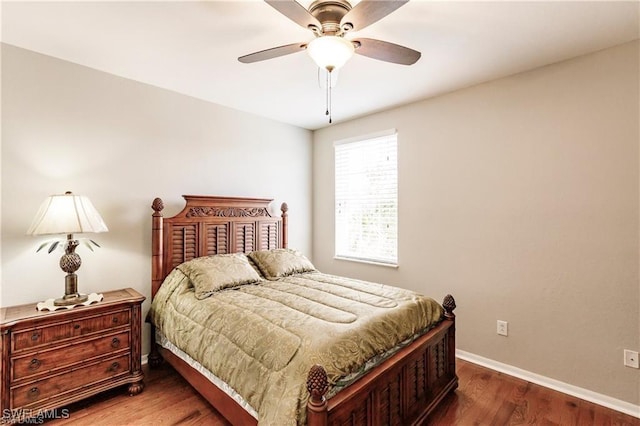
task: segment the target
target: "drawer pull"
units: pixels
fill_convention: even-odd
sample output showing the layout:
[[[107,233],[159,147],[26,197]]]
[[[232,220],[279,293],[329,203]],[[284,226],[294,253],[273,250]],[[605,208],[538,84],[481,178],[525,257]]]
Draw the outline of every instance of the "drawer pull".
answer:
[[[81,327],[80,324],[76,324],[73,326],[74,330],[77,330]]]
[[[32,387],[28,392],[28,397],[32,399],[35,398],[37,398],[40,394],[40,390],[36,387]]]
[[[113,323],[116,324],[120,321],[119,320],[118,317],[113,317],[112,320]]]
[[[118,348],[120,345],[120,340],[116,337],[114,337],[111,342],[112,349],[113,348]]]
[[[32,342],[33,341],[37,341],[39,339],[40,335],[38,332],[34,332],[31,337]]]
[[[33,358],[29,364],[28,369],[32,371],[37,370],[41,365],[41,361],[36,358]]]
[[[108,367],[108,371],[113,372],[117,371],[120,367],[120,366],[119,362],[113,362],[109,368]]]

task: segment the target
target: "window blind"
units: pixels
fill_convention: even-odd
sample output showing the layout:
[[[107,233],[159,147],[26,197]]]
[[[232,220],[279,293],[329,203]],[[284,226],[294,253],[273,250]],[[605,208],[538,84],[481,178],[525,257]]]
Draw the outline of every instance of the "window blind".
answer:
[[[336,257],[348,259],[396,265],[397,261],[398,206],[397,195],[397,137],[395,133],[353,142],[339,143],[335,145],[335,249]]]

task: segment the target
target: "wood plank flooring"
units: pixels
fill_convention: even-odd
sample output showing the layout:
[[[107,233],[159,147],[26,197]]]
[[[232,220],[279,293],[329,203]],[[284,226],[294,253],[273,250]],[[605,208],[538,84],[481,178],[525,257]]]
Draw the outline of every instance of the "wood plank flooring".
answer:
[[[601,425],[622,426],[640,426],[639,419],[500,373],[457,359],[457,370],[460,382],[459,388],[445,400],[429,418],[429,425],[458,426],[542,425],[577,426]],[[119,388],[70,406],[69,418],[46,421],[46,425],[89,425],[93,426],[154,425],[188,425],[227,426],[227,422],[178,375],[170,366],[165,365],[156,371],[144,366],[146,388],[140,395],[133,397],[126,396],[126,388]]]

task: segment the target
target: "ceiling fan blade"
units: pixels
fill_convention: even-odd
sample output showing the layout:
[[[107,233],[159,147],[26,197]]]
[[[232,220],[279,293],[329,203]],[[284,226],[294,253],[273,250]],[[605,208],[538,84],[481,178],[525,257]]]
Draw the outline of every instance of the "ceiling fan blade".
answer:
[[[238,60],[243,63],[250,63],[257,62],[274,58],[298,52],[302,50],[306,49],[307,43],[292,43],[294,44],[285,45],[264,50],[256,52],[246,55],[239,57]]]
[[[265,0],[265,2],[296,23],[306,29],[313,29],[314,27],[319,31],[322,27],[321,23],[303,6],[294,0]]]
[[[343,17],[340,24],[341,28],[345,29],[345,24],[350,24],[353,30],[360,30],[374,23],[383,18],[408,2],[410,0],[362,0]],[[347,28],[349,31],[351,28]]]
[[[421,53],[412,49],[392,43],[379,40],[367,38],[359,38],[352,41],[356,46],[355,53],[372,58],[397,64],[407,65],[411,65],[417,62],[421,58]]]

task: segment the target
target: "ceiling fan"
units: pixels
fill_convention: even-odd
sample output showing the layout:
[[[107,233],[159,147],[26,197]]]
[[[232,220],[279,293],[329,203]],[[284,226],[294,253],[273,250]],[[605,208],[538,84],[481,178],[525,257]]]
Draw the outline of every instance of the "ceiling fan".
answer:
[[[411,65],[419,60],[421,53],[415,50],[389,42],[368,38],[356,37],[350,40],[344,38],[347,33],[360,30],[380,20],[408,2],[410,0],[362,0],[352,7],[348,0],[316,0],[311,3],[308,10],[295,0],[264,0],[268,4],[287,17],[304,28],[311,30],[315,37],[311,41],[289,44],[260,51],[239,57],[238,60],[243,63],[251,63],[271,59],[306,50],[319,68],[326,71],[326,114],[331,124],[331,104],[332,72],[345,64],[354,53],[394,64]]]
[[[412,65],[421,57],[420,52],[403,46],[375,39],[354,37],[351,41],[344,38],[347,33],[360,30],[380,20],[408,2],[410,0],[362,0],[354,7],[346,0],[315,0],[307,9],[295,0],[264,0],[271,6],[287,17],[301,26],[312,31],[315,38],[309,42],[294,43],[260,51],[239,57],[240,62],[251,63],[274,58],[306,50],[318,65],[331,71],[341,66],[355,53],[383,61],[405,65]]]

